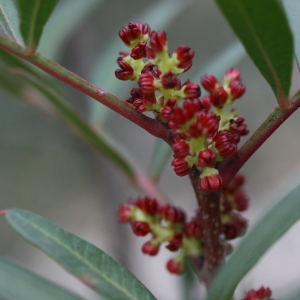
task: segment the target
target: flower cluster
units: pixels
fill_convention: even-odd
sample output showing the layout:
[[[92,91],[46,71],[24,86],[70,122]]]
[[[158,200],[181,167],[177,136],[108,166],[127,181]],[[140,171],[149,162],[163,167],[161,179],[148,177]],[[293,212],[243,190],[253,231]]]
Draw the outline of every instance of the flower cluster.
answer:
[[[243,235],[247,228],[247,220],[243,218],[239,212],[243,212],[248,208],[249,204],[248,198],[243,189],[243,187],[245,180],[244,176],[238,174],[223,190],[221,198],[221,211],[222,215],[223,231],[227,240],[231,240]]]
[[[273,300],[273,298],[271,298],[272,292],[269,288],[266,288],[262,286],[260,289],[256,290],[253,289],[248,292],[247,293],[245,297],[240,300]]]
[[[139,198],[120,205],[119,213],[119,221],[122,223],[130,222],[134,234],[138,236],[144,236],[151,233],[151,239],[142,246],[142,252],[149,255],[153,256],[157,254],[162,244],[167,243],[166,248],[171,251],[175,251],[180,250],[178,255],[168,261],[167,268],[171,273],[180,274],[184,272],[185,268],[185,257],[194,257],[205,256],[201,222],[197,211],[191,220],[187,221],[185,214],[182,209],[168,204],[159,205],[156,199],[144,198]],[[248,200],[242,188],[244,181],[243,176],[239,175],[224,189],[221,200],[222,206],[221,205],[223,228],[223,233],[226,240],[230,240],[239,237],[245,233],[248,222],[237,213],[246,210],[248,206]]]
[[[204,190],[216,190],[222,188],[222,179],[217,168],[217,163],[226,160],[237,153],[237,147],[240,137],[248,133],[244,119],[238,116],[236,110],[227,110],[234,100],[242,96],[245,92],[245,88],[240,79],[240,70],[229,68],[225,73],[222,84],[212,75],[206,74],[201,78],[201,83],[208,92],[208,96],[202,96],[199,83],[187,81],[182,84],[178,76],[189,69],[192,65],[192,60],[195,52],[188,46],[180,46],[171,55],[169,52],[166,33],[162,32],[151,31],[149,25],[138,22],[130,23],[119,32],[120,39],[129,47],[130,52],[121,52],[117,62],[120,68],[114,72],[119,80],[135,80],[139,87],[131,89],[131,96],[127,101],[128,105],[140,112],[152,111],[157,119],[165,123],[174,130],[173,153],[172,165],[177,175],[182,176],[188,175],[192,167],[198,168],[201,173],[199,183]]]
[[[121,223],[130,222],[134,234],[138,236],[144,236],[151,233],[151,239],[142,245],[142,252],[149,255],[153,256],[157,254],[162,243],[167,243],[166,248],[171,251],[174,252],[180,249],[180,253],[176,257],[169,260],[167,264],[167,268],[171,273],[180,274],[184,272],[185,268],[185,256],[198,257],[203,253],[203,248],[201,236],[202,234],[202,229],[198,218],[194,218],[187,222],[185,214],[180,208],[166,204],[167,205],[159,205],[156,200],[145,197],[146,198],[140,198],[135,201],[131,201],[121,204],[118,214]]]

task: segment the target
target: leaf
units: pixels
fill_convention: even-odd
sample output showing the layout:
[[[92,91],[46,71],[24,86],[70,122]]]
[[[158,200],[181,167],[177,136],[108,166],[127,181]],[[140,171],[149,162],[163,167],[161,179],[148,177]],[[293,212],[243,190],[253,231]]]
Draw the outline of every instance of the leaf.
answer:
[[[59,0],[49,0],[45,1],[41,0],[31,0],[30,5],[27,0],[18,0],[18,4],[20,19],[20,31],[24,41],[27,48],[28,53],[33,54],[37,47],[43,31],[44,26],[49,18],[56,5]]]
[[[300,10],[300,3],[299,1],[289,0],[282,0],[282,3],[284,7],[293,33],[295,45],[295,53],[298,65],[298,69],[299,68],[300,62],[300,24],[299,20]]]
[[[69,1],[62,1],[58,3],[58,6],[47,23],[47,26],[45,26],[43,36],[42,35],[39,51],[49,57],[58,61],[63,52],[62,49],[65,45],[68,38],[73,33],[75,33],[79,25],[84,22],[91,12],[99,9],[101,5],[105,3],[105,0],[90,0],[86,1],[78,0],[73,0]]]
[[[33,273],[2,258],[0,258],[0,295],[1,299],[14,300],[16,299],[21,300],[31,300],[36,299],[51,300],[55,299],[72,300],[82,300],[84,299],[45,279]]]
[[[161,174],[170,158],[172,151],[171,147],[164,141],[160,139],[156,139],[154,147],[152,154],[152,157],[150,162],[149,171],[150,176],[155,180],[158,180]]]
[[[236,41],[230,44],[226,47],[225,47],[215,55],[204,65],[192,75],[191,81],[198,82],[200,77],[207,73],[213,74],[215,77],[220,79],[223,77],[226,70],[229,67],[237,65],[245,56],[245,52],[240,42]]]
[[[2,26],[2,28],[1,28],[5,35],[7,35],[16,42],[20,44],[21,44],[18,29],[18,13],[14,3],[12,0],[0,0],[0,22]]]
[[[243,44],[247,52],[255,64],[271,87],[277,98],[277,100],[281,108],[287,108],[289,105],[288,98],[291,82],[293,55],[293,38],[284,12],[278,0],[265,0],[263,3],[259,0],[215,0],[221,10],[234,31]]]
[[[259,260],[270,247],[300,218],[300,184],[297,182],[297,186],[293,187],[259,222],[245,238],[243,241],[230,257],[227,263],[222,267],[213,281],[209,290],[206,300],[213,300],[217,299],[224,300],[230,300],[236,287],[241,280],[248,272]]]
[[[53,223],[37,215],[27,211],[19,209],[11,209],[4,212],[10,225],[25,239],[32,244],[40,249],[56,261],[69,272],[75,276],[85,284],[107,299],[124,300],[130,299],[143,300],[155,299],[154,297],[139,280],[132,275],[129,271],[100,249],[69,232],[62,229]]]
[[[113,94],[118,94],[120,91],[129,86],[127,82],[120,81],[115,76],[115,71],[118,67],[116,63],[111,63],[116,61],[118,54],[121,50],[126,48],[120,39],[116,31],[110,40],[106,41],[106,47],[99,53],[99,57],[95,59],[95,63],[91,73],[91,81],[92,83]],[[130,18],[133,20],[141,20],[145,23],[149,23],[152,28],[165,29],[173,22],[175,18],[187,4],[179,0],[164,0],[166,1],[155,2],[137,15]],[[89,120],[93,123],[101,125],[106,121],[110,111],[107,107],[96,105],[98,104],[91,100],[89,108]]]
[[[65,99],[37,78],[21,70],[15,70],[15,72],[23,76],[33,84],[51,103],[62,116],[72,127],[76,129],[83,138],[89,142],[101,153],[107,158],[115,164],[130,180],[134,180],[135,176],[135,172],[129,163],[112,145],[107,138],[103,133],[99,134],[83,119],[70,107],[66,103]]]

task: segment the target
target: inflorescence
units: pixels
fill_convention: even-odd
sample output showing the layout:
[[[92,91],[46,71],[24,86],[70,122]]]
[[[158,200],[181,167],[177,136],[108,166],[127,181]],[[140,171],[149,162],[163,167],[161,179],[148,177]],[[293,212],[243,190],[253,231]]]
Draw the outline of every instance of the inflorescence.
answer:
[[[221,84],[212,74],[205,74],[201,79],[201,83],[207,92],[207,96],[201,96],[201,89],[198,83],[187,81],[182,84],[178,76],[188,70],[192,65],[194,52],[189,46],[181,46],[173,53],[169,55],[166,33],[162,32],[151,31],[149,25],[139,22],[130,23],[119,32],[120,37],[130,50],[126,52],[121,52],[117,62],[120,68],[114,72],[118,79],[136,81],[139,87],[131,89],[131,98],[126,100],[127,104],[139,112],[152,111],[156,119],[165,124],[174,131],[174,138],[172,146],[173,154],[172,166],[177,175],[182,176],[189,174],[192,168],[197,168],[200,172],[199,184],[203,190],[217,190],[222,188],[221,209],[224,240],[231,240],[244,234],[247,227],[247,221],[239,214],[248,208],[248,199],[243,190],[244,177],[239,174],[228,186],[223,187],[222,179],[217,168],[218,163],[228,159],[237,153],[237,146],[241,137],[247,134],[248,130],[243,118],[239,117],[235,109],[227,109],[233,102],[244,94],[245,88],[240,79],[240,73],[238,69],[230,68],[226,71]],[[171,273],[180,274],[185,271],[185,257],[205,257],[201,223],[197,210],[193,218],[187,222],[184,211],[177,207],[166,204],[159,204],[156,200],[144,197],[121,204],[119,211],[119,218],[122,223],[129,222],[135,235],[144,236],[151,234],[151,239],[142,246],[142,252],[149,255],[156,255],[163,243],[167,243],[166,248],[173,252],[180,250],[178,255],[168,261],[167,268]],[[227,244],[227,254],[232,248]]]
[[[203,190],[216,190],[222,188],[222,179],[216,167],[218,163],[230,158],[237,153],[237,145],[241,137],[249,133],[243,118],[239,117],[235,109],[227,109],[233,102],[244,94],[245,88],[240,79],[240,70],[232,68],[227,69],[221,84],[212,74],[205,74],[201,79],[201,84],[208,92],[208,96],[201,96],[201,90],[198,83],[187,81],[182,84],[178,76],[188,70],[192,65],[192,60],[195,52],[188,46],[180,46],[171,56],[168,51],[166,32],[151,31],[149,25],[138,22],[130,23],[119,32],[119,36],[129,48],[130,52],[120,52],[120,56],[117,61],[120,68],[114,72],[119,80],[132,80],[137,82],[140,87],[131,89],[131,96],[127,101],[128,105],[140,112],[152,111],[157,119],[166,124],[174,130],[173,153],[172,165],[176,174],[181,177],[189,174],[192,167],[197,167],[201,173],[199,182]]]

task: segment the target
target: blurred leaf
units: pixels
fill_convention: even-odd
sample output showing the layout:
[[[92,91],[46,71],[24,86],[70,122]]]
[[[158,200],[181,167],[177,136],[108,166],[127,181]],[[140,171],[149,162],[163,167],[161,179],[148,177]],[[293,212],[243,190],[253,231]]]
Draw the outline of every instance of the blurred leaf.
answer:
[[[0,0],[0,22],[3,27],[1,28],[5,35],[7,35],[16,42],[20,44],[21,44],[18,29],[18,24],[19,22],[17,8],[16,10],[15,3],[11,0]]]
[[[134,170],[129,163],[111,144],[106,137],[97,132],[83,119],[71,108],[67,105],[64,99],[53,90],[38,79],[25,72],[21,70],[16,70],[19,74],[23,76],[27,79],[45,96],[68,123],[75,129],[79,132],[81,136],[89,142],[101,153],[108,159],[116,165],[130,180],[134,180],[135,176]]]
[[[44,26],[48,20],[58,1],[59,0],[49,0],[45,1],[41,0],[31,0],[30,5],[28,4],[28,0],[18,0],[18,4],[20,19],[20,31],[26,46],[29,53],[34,53],[38,45],[41,36],[43,31]]]
[[[64,230],[53,223],[33,213],[19,209],[12,209],[5,212],[6,217],[11,226],[25,239],[33,245],[40,249],[56,261],[69,272],[98,293],[106,299],[124,300],[129,299],[144,300],[155,299],[153,295],[148,291],[144,285],[125,268],[108,255],[101,250],[71,233]]]
[[[222,300],[230,300],[237,285],[248,272],[259,260],[270,247],[300,218],[300,184],[297,182],[297,186],[293,188],[272,208],[268,212],[245,238],[239,246],[230,257],[227,263],[223,265],[211,284],[206,300],[213,300],[217,299]]]
[[[92,83],[113,94],[117,94],[124,85],[129,86],[129,83],[118,80],[115,76],[115,71],[118,67],[116,63],[111,63],[116,61],[118,57],[118,53],[126,48],[120,39],[117,32],[115,32],[110,40],[106,41],[106,46],[99,54],[98,58],[95,59],[95,63],[90,77]],[[148,23],[152,28],[165,29],[172,23],[177,15],[185,8],[187,4],[179,0],[167,0],[163,1],[155,2],[154,3],[146,7],[144,11],[140,12],[136,15],[131,17],[130,20],[135,21],[141,20],[145,23]],[[96,105],[98,104],[91,100],[89,108],[89,120],[93,123],[101,125],[104,124],[110,111],[107,107]],[[129,98],[129,94],[122,97],[125,98]]]
[[[259,0],[215,0],[221,10],[234,31],[242,42],[247,52],[251,58],[271,87],[277,98],[279,105],[283,108],[288,107],[288,97],[291,83],[293,54],[293,38],[284,12],[278,0],[265,0],[263,3]]]
[[[199,281],[198,282],[197,278],[189,260],[187,258],[186,260],[186,265],[187,267],[185,272],[182,277],[182,287],[183,289],[182,294],[182,299],[187,300],[192,300],[193,298],[191,294],[192,294],[192,290],[196,282],[198,285]]]
[[[172,151],[171,147],[164,141],[160,139],[156,139],[149,168],[149,173],[151,177],[155,180],[158,180],[161,174],[170,158]]]
[[[2,258],[0,258],[0,294],[1,300],[3,296],[6,300],[31,300],[36,299],[51,300],[55,299],[72,300],[82,300],[82,298],[43,278],[33,273]]]
[[[211,60],[194,73],[191,77],[191,81],[198,82],[200,77],[206,73],[210,73],[218,78],[222,78],[226,69],[231,66],[235,65],[241,61],[245,57],[245,53],[244,49],[239,42],[233,42],[228,46],[211,58]],[[172,154],[172,149],[165,142],[160,139],[155,140],[155,144],[149,169],[150,176],[156,180],[159,178],[165,166]],[[194,69],[192,67],[191,71]]]
[[[199,82],[200,77],[207,73],[213,74],[217,78],[221,79],[224,75],[225,71],[230,67],[235,66],[245,57],[245,51],[243,47],[240,42],[236,41],[230,44],[226,47],[225,47],[215,55],[204,65],[195,72],[191,77],[191,81]],[[191,71],[194,69],[192,67]]]
[[[300,11],[300,1],[288,0],[282,0],[283,5],[285,9],[293,34],[295,46],[295,53],[298,65],[298,69],[299,68],[300,62],[300,23],[299,19]]]
[[[84,0],[86,1],[78,0],[70,0],[68,1],[60,1],[56,9],[47,23],[44,29],[44,31],[39,48],[40,52],[55,60],[59,60],[62,53],[61,49],[65,44],[69,36],[77,30],[79,25],[84,22],[84,21],[92,11],[99,8],[106,0]]]

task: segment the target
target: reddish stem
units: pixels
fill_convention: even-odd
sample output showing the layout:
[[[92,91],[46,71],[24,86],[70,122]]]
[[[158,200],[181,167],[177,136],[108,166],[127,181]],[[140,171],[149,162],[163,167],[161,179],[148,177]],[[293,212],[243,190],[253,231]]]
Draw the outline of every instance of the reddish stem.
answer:
[[[70,71],[43,55],[37,52],[31,55],[29,55],[23,47],[13,41],[6,38],[7,37],[0,36],[0,48],[1,48],[34,65],[56,78],[71,86],[101,103],[134,123],[147,131],[154,136],[161,138],[170,144],[171,135],[171,131],[162,123],[154,119],[148,117],[136,111],[125,104],[124,102],[113,95],[102,90]]]
[[[300,107],[300,94],[298,91],[292,98],[291,105],[288,109],[284,110],[278,107],[277,106],[274,110],[255,132],[242,147],[235,156],[227,160],[218,167],[220,173],[223,180],[223,185],[226,186],[234,177],[240,169],[256,151],[274,132],[280,126]]]
[[[198,168],[193,168],[189,175],[193,187],[195,192],[198,203],[200,215],[200,220],[203,230],[203,234],[205,253],[205,260],[203,265],[201,269],[201,274],[198,274],[202,281],[209,285],[212,279],[215,272],[218,268],[224,261],[224,245],[222,237],[222,224],[221,219],[220,204],[221,190],[215,191],[205,191],[200,187],[199,180],[199,176],[200,174]]]

